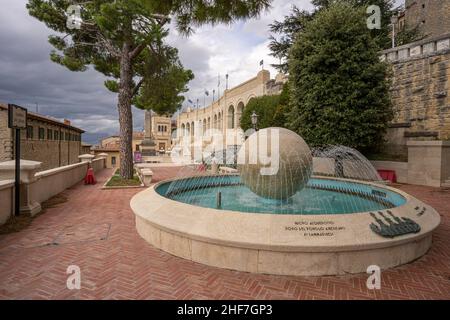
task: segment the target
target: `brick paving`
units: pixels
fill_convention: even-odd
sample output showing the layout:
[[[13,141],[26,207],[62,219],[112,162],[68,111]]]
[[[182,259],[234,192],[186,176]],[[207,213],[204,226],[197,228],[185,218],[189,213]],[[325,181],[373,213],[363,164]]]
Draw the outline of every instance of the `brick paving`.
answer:
[[[0,236],[0,299],[450,299],[450,190],[404,185],[398,187],[416,196],[436,208],[442,216],[442,223],[435,233],[433,246],[428,254],[413,263],[382,272],[382,290],[367,290],[366,285],[367,274],[336,277],[293,277],[252,274],[209,267],[175,257],[154,248],[141,239],[135,230],[133,214],[129,206],[130,198],[141,189],[101,190],[101,186],[111,174],[112,170],[105,170],[97,177],[100,183],[94,186],[86,186],[81,183],[64,192],[68,201],[39,215],[26,230],[16,233]],[[81,267],[81,290],[67,290],[66,285],[67,276],[66,271],[69,264]],[[155,181],[171,177],[184,168],[154,168]]]

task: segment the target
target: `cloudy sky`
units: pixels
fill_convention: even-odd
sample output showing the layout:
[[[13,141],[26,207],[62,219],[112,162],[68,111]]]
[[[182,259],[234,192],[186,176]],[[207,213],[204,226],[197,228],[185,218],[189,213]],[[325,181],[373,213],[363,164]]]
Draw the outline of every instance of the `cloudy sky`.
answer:
[[[53,32],[42,23],[28,15],[25,5],[28,0],[0,0],[2,7],[0,13],[0,103],[16,103],[36,112],[37,106],[40,113],[60,119],[67,118],[74,125],[86,130],[82,140],[95,144],[98,139],[118,132],[118,118],[115,94],[109,92],[103,85],[104,76],[92,70],[77,74],[49,61],[49,53],[52,48],[46,40]],[[265,13],[258,19],[238,22],[230,26],[221,25],[213,27],[206,26],[199,29],[189,38],[179,36],[175,31],[171,31],[168,41],[179,49],[181,61],[185,67],[193,70],[196,78],[189,85],[190,90],[186,96],[194,101],[198,98],[203,102],[203,93],[205,89],[211,91],[217,88],[218,74],[222,76],[222,93],[225,85],[224,75],[228,73],[230,88],[252,77],[260,70],[259,61],[263,59],[266,67],[273,76],[276,72],[270,66],[275,60],[269,56],[268,42],[268,25],[275,20],[280,20],[291,11],[292,4],[306,10],[311,10],[312,6],[309,0],[273,0],[272,9]],[[133,108],[135,130],[143,130],[143,111]]]

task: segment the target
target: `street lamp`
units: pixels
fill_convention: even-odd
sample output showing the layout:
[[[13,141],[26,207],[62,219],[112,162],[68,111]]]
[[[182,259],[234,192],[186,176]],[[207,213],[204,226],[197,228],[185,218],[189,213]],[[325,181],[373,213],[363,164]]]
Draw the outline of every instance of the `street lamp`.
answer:
[[[255,112],[254,110],[251,116],[251,122],[254,130],[256,131],[258,120],[258,116]]]
[[[398,18],[396,15],[394,15],[391,17],[392,31],[392,48],[395,48],[395,26],[398,22],[399,19]]]

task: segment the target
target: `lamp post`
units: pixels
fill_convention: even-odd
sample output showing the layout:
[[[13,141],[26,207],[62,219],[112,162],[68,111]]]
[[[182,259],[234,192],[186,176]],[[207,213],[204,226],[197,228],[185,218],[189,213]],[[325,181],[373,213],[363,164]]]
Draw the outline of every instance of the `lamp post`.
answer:
[[[251,116],[251,122],[254,130],[257,131],[258,116],[255,112],[254,110]]]
[[[395,15],[394,14],[391,18],[392,30],[392,48],[395,48],[395,26],[398,22],[398,17]]]

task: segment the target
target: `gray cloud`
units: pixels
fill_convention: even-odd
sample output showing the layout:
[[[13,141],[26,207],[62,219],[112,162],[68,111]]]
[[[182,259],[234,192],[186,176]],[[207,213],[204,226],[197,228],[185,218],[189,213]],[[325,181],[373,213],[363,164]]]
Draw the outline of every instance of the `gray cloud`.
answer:
[[[97,142],[100,137],[118,133],[117,97],[103,86],[104,76],[92,70],[81,73],[74,73],[50,61],[49,54],[52,48],[47,42],[48,36],[54,32],[29,15],[25,7],[27,0],[2,0],[2,8],[0,15],[0,102],[15,103],[35,111],[35,104],[39,103],[39,112],[60,119],[66,118],[71,120],[73,124],[85,130],[84,140],[93,143]],[[168,41],[179,49],[181,60],[185,67],[193,70],[196,78],[189,85],[190,91],[185,95],[195,101],[198,97],[203,105],[204,89],[211,91],[217,88],[217,75],[221,73],[221,92],[225,87],[224,74],[230,73],[230,87],[238,84],[255,75],[259,70],[259,61],[263,58],[270,71],[275,72],[268,64],[275,62],[269,55],[267,44],[268,29],[267,25],[276,19],[280,20],[287,14],[293,4],[305,9],[311,9],[310,0],[274,0],[272,10],[262,14],[260,18],[244,22],[240,21],[230,26],[221,25],[213,27],[207,26],[200,28],[189,38],[181,37],[172,29]],[[133,108],[133,118],[135,130],[143,130],[143,111]]]

